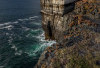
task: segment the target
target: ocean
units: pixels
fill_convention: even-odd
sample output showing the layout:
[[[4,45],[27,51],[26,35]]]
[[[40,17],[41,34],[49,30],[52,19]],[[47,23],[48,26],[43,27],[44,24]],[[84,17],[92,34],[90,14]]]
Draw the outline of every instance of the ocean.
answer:
[[[50,46],[54,43],[56,42],[54,41],[46,41],[45,39],[43,30],[41,25],[41,21],[40,6],[40,0],[0,0],[0,68],[33,68],[36,64],[41,54],[44,50],[46,47]]]

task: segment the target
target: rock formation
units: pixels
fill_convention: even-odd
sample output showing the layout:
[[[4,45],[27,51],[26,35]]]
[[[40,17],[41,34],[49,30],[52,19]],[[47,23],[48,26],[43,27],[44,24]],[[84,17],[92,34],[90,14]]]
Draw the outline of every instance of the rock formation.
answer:
[[[61,22],[63,22],[65,17],[64,16],[64,15],[73,10],[74,10],[75,5],[74,1],[75,3],[75,0],[69,0],[71,1],[65,0],[41,0],[41,7],[42,21],[43,28],[45,32],[45,35],[46,39],[54,39],[52,40],[57,39],[55,40],[61,39],[57,37],[63,37],[61,35],[64,33],[61,31],[64,31],[66,26],[64,23]],[[56,34],[61,33],[58,35]]]
[[[42,25],[45,32],[45,35],[46,39],[50,39],[58,41],[57,42],[57,43],[52,45],[52,46],[47,48],[42,54],[35,68],[100,68],[100,1],[98,0],[70,0],[70,2],[67,0],[41,0],[41,3]]]

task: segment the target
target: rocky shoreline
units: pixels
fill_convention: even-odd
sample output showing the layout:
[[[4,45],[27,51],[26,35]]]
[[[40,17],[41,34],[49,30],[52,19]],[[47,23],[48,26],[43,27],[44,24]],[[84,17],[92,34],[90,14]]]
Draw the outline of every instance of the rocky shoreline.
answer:
[[[57,43],[52,45],[52,46],[47,48],[42,54],[35,68],[100,68],[100,1],[98,0],[81,0],[75,3],[75,9],[64,15],[63,16],[59,15],[60,16],[56,15],[53,16],[54,20],[49,26],[46,23],[42,22],[42,25],[45,32],[45,35],[46,39],[50,39],[58,41],[57,42]],[[52,31],[52,35],[50,34]],[[49,29],[51,30],[48,30]]]

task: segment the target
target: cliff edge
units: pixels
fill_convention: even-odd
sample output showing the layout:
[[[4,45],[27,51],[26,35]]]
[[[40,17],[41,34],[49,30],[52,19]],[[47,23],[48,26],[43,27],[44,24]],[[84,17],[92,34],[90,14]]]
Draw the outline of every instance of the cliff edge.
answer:
[[[35,68],[100,68],[100,1],[98,0],[79,0],[81,1],[71,3],[65,6],[70,7],[65,9],[69,11],[64,11],[67,13],[62,15],[58,13],[56,14],[48,14],[42,13],[42,25],[45,32],[45,35],[46,39],[50,39],[55,40],[58,42],[50,47],[46,48],[39,59],[39,60]]]

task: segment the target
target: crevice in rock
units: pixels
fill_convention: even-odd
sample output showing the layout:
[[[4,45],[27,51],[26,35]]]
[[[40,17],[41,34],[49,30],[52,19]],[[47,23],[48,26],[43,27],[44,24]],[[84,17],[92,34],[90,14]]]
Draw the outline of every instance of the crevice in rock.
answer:
[[[48,25],[47,26],[48,30],[48,34],[51,39],[52,36],[52,30],[50,24],[51,21],[48,21]]]

